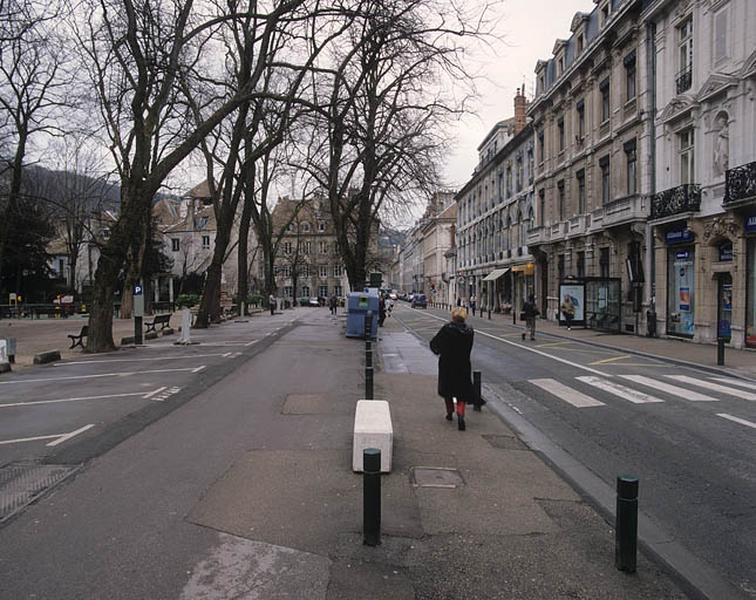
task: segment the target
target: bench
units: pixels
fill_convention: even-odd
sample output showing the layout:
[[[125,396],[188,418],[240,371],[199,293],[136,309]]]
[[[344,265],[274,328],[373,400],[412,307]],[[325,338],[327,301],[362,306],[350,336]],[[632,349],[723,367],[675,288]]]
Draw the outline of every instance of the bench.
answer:
[[[68,336],[71,340],[71,345],[68,349],[72,349],[77,346],[84,347],[82,342],[83,338],[88,337],[88,325],[83,325],[80,332],[78,335],[68,334]]]
[[[166,328],[170,327],[171,314],[167,312],[166,314],[156,315],[151,322],[145,322],[146,328],[146,333],[152,332],[156,331],[156,326],[159,325],[161,326],[161,331]]]
[[[363,451],[368,448],[378,448],[381,452],[381,472],[389,473],[391,469],[393,445],[393,430],[389,405],[388,401],[374,400],[359,400],[356,407],[353,437],[353,472],[363,472]]]

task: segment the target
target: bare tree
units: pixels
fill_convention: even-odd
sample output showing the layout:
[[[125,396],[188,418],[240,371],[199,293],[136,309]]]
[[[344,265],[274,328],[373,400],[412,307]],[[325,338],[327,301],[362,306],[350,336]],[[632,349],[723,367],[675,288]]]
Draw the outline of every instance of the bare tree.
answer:
[[[484,35],[486,8],[481,8],[475,15],[461,3],[439,0],[366,0],[350,28],[349,43],[343,43],[332,53],[330,66],[321,70],[318,89],[319,117],[313,121],[310,154],[316,158],[303,161],[305,167],[327,193],[342,255],[352,289],[361,289],[366,280],[370,249],[376,237],[378,220],[383,211],[425,198],[440,183],[437,169],[447,142],[444,133],[449,118],[460,113],[465,107],[447,91],[455,87],[459,93],[472,78],[464,68],[462,57],[466,40]]]

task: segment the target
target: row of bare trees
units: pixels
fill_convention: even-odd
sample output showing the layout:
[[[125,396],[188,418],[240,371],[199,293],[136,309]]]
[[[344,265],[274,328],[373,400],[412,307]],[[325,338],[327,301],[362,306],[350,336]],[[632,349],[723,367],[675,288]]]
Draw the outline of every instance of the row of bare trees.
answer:
[[[112,350],[112,304],[119,277],[125,275],[127,290],[144,274],[145,254],[151,240],[153,199],[179,165],[203,164],[218,229],[197,319],[198,328],[219,319],[222,265],[236,252],[239,298],[246,298],[250,268],[249,229],[254,230],[263,266],[266,294],[275,290],[275,259],[288,224],[273,219],[274,198],[283,180],[295,180],[302,206],[313,193],[323,194],[337,231],[338,244],[351,286],[361,289],[366,277],[367,254],[376,220],[387,212],[405,209],[440,185],[437,168],[447,146],[446,124],[462,111],[474,79],[461,60],[470,40],[482,40],[489,32],[488,9],[454,0],[89,0],[56,6],[31,0],[0,0],[0,13],[17,15],[19,5],[35,17],[32,28],[40,40],[56,33],[55,53],[51,45],[37,68],[24,25],[3,26],[0,36],[0,63],[4,78],[0,85],[0,148],[11,148],[8,170],[17,166],[22,177],[30,135],[60,135],[72,121],[109,152],[121,191],[118,217],[100,251],[90,312],[88,351]],[[239,229],[238,243],[232,245],[232,228]],[[0,229],[0,265],[5,235]]]

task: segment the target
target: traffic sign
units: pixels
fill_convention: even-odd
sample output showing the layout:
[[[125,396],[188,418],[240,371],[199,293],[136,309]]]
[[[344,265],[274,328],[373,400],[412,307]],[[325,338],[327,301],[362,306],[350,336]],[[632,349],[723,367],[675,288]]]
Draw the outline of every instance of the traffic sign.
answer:
[[[133,289],[133,295],[135,296],[139,296],[143,295],[143,286],[141,285],[135,285]]]

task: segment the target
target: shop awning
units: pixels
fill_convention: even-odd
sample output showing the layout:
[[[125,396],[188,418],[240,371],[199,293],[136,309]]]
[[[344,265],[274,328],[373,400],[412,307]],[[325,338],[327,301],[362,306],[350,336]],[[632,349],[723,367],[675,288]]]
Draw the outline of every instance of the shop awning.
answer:
[[[493,271],[486,276],[482,281],[493,281],[499,278],[510,271],[509,267],[504,269],[498,269]]]

